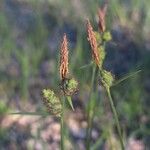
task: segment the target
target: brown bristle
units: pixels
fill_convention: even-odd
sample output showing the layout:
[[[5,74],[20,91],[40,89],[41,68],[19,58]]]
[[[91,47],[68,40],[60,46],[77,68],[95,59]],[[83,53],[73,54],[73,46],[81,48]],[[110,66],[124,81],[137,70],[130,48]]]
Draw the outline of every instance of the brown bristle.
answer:
[[[107,4],[105,4],[101,9],[100,7],[98,11],[99,21],[99,28],[100,32],[104,32],[106,28],[105,23],[105,19],[107,8]]]
[[[91,24],[89,20],[87,20],[87,26],[88,40],[90,44],[92,51],[92,56],[96,64],[99,66],[99,61],[100,63],[99,58],[98,47],[95,34],[93,30],[93,26],[92,28]]]

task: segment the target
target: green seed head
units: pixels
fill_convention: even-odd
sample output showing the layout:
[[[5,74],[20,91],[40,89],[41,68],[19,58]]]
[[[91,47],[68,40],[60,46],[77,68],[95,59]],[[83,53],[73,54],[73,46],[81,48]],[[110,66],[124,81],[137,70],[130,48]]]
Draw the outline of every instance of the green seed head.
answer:
[[[98,48],[100,60],[99,58],[100,61],[99,66],[101,69],[106,55],[106,53],[103,46],[101,46]]]
[[[105,70],[101,70],[100,75],[101,73],[101,82],[105,88],[110,88],[112,86],[114,79],[114,78],[111,72],[109,72]]]
[[[78,87],[78,82],[73,78],[69,79],[64,79],[61,84],[61,88],[65,95],[70,96],[74,94],[76,91],[77,93]]]
[[[101,34],[100,36],[99,32],[94,32],[95,34],[96,39],[98,43],[101,43],[102,41]]]
[[[109,42],[112,38],[111,33],[107,31],[108,32],[104,32],[102,39],[107,42],[108,40]]]
[[[52,90],[48,89],[44,89],[43,92],[43,100],[45,105],[46,105],[48,112],[57,117],[60,117],[61,116],[62,108],[61,103],[59,99]]]

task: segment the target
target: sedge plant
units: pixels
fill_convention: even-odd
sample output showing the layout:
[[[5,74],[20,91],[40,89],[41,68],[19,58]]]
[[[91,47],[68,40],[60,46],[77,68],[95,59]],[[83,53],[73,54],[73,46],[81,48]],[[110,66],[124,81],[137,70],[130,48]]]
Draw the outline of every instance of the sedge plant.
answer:
[[[89,41],[92,52],[92,57],[95,65],[93,68],[93,70],[91,82],[91,94],[89,95],[92,95],[94,86],[95,75],[95,71],[97,67],[100,78],[99,80],[102,85],[105,89],[108,96],[109,101],[115,121],[119,137],[120,143],[122,150],[124,150],[124,144],[119,121],[117,111],[114,104],[110,91],[111,86],[112,86],[115,79],[114,80],[114,75],[110,72],[104,69],[103,67],[103,63],[105,59],[106,54],[105,49],[105,43],[111,40],[111,36],[110,32],[106,31],[105,20],[107,6],[106,4],[101,8],[99,9],[98,14],[99,18],[99,22],[98,26],[99,28],[99,32],[95,32],[89,20],[87,20],[87,27],[88,41]],[[88,115],[88,123],[87,132],[86,149],[89,150],[90,148],[91,134],[93,118],[94,118],[94,108],[95,107],[91,106],[93,100],[91,96],[90,96],[89,100]]]
[[[59,69],[60,73],[60,86],[61,92],[63,95],[61,96],[61,100],[52,90],[48,89],[44,89],[43,92],[43,100],[45,105],[46,105],[48,112],[56,117],[60,118],[61,130],[61,141],[60,146],[61,150],[65,150],[65,132],[64,134],[65,128],[64,116],[65,114],[65,107],[66,99],[73,110],[74,110],[74,108],[72,102],[71,96],[77,91],[78,83],[74,78],[70,77],[69,76],[69,69],[68,64],[69,66],[68,59],[68,42],[66,34],[64,34],[63,40],[61,45],[60,56],[60,65]]]
[[[96,103],[92,100],[94,93],[94,82],[96,78],[96,71],[98,71],[100,84],[104,87],[106,92],[108,96],[109,103],[111,107],[113,115],[114,115],[115,123],[118,132],[121,148],[123,150],[125,149],[119,121],[117,112],[111,95],[111,87],[134,75],[135,73],[127,76],[120,80],[116,82],[115,83],[114,75],[110,72],[104,69],[103,65],[105,58],[106,55],[105,46],[106,43],[111,40],[111,36],[110,32],[106,30],[105,21],[106,12],[107,8],[107,5],[104,5],[103,7],[99,9],[98,14],[99,18],[98,29],[99,27],[99,32],[95,32],[89,20],[87,20],[87,30],[88,38],[87,38],[90,44],[91,48],[92,56],[94,64],[91,81],[91,89],[88,107],[88,115],[87,113],[88,118],[87,121],[88,125],[86,138],[87,136],[86,145],[86,150],[90,150],[91,133],[94,115],[94,108]],[[60,63],[59,67],[60,79],[60,90],[59,95],[54,92],[53,90],[49,89],[43,89],[42,94],[44,103],[47,108],[48,114],[50,114],[60,119],[61,131],[61,145],[60,143],[61,150],[66,150],[65,145],[65,119],[64,121],[65,112],[66,106],[65,108],[66,100],[69,104],[73,111],[74,109],[72,102],[72,96],[78,89],[78,83],[75,78],[71,77],[69,74],[68,48],[68,42],[66,34],[64,34],[60,50]],[[21,114],[34,115],[38,115],[37,113],[27,112],[28,113],[21,112],[18,113],[10,113],[13,114]],[[41,114],[44,115],[48,115],[46,114]],[[136,72],[137,73],[140,71]]]

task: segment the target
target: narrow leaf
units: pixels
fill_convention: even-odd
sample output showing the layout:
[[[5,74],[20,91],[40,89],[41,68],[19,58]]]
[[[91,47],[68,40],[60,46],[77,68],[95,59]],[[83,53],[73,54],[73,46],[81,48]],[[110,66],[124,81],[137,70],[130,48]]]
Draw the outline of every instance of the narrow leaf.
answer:
[[[13,113],[9,113],[9,115],[28,115],[35,116],[33,115],[38,116],[47,116],[51,114],[44,112],[11,112]]]
[[[71,97],[69,96],[67,96],[67,100],[69,104],[73,111],[74,111],[74,109]]]
[[[88,67],[90,67],[94,64],[93,61],[90,63],[82,66],[78,69],[84,69]]]
[[[115,86],[119,84],[125,80],[126,80],[134,76],[142,71],[143,70],[138,70],[138,71],[131,73],[130,73],[127,75],[123,77],[115,82],[114,83],[112,86]]]

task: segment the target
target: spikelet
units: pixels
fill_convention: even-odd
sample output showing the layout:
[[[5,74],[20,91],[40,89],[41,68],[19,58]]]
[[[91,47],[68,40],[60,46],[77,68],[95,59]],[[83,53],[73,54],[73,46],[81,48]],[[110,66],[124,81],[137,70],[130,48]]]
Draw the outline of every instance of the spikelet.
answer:
[[[100,46],[98,49],[99,53],[101,54],[100,57],[100,63],[99,67],[101,70],[105,59],[106,53],[104,47],[105,46]]]
[[[78,82],[73,78],[69,78],[67,77],[69,73],[68,64],[68,43],[67,39],[66,34],[64,34],[63,41],[61,45],[60,61],[60,72],[61,82],[60,87],[61,85],[61,90],[63,91],[64,95],[69,96],[73,95],[77,90]]]
[[[91,24],[89,20],[87,20],[87,28],[88,40],[90,44],[92,51],[92,56],[97,66],[98,64],[98,67],[100,62],[99,57],[98,46],[95,33],[93,30],[93,26],[92,28]]]
[[[107,89],[111,87],[114,81],[114,75],[110,72],[103,69],[104,70],[100,70],[100,73],[101,77],[100,82],[102,83],[103,87],[105,87]]]
[[[102,36],[102,40],[106,42],[110,41],[112,38],[111,33],[107,31],[108,32],[104,32]]]
[[[51,114],[57,117],[60,117],[62,112],[62,107],[61,103],[59,99],[52,90],[48,89],[44,89],[43,92],[43,101],[47,108],[47,111]]]
[[[98,25],[99,23],[99,28],[100,32],[104,33],[103,32],[105,31],[106,27],[105,23],[105,19],[107,8],[107,4],[103,4],[105,5],[101,8],[99,8],[98,13],[99,18],[99,22]]]
[[[60,68],[59,72],[60,70],[60,75],[61,79],[65,79],[67,76],[69,72],[68,67],[68,43],[67,39],[66,34],[64,34],[63,39],[63,41],[61,45],[60,60]]]
[[[67,79],[67,78],[63,80],[62,81],[60,85],[62,87],[60,87],[64,94],[64,95],[69,96],[71,96],[78,91],[78,82],[73,78]]]

